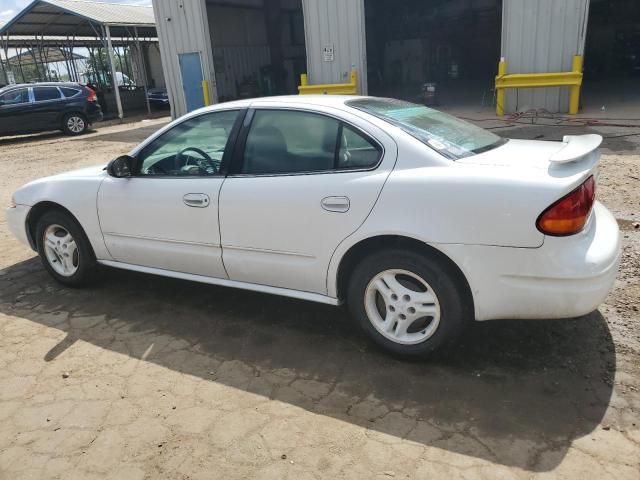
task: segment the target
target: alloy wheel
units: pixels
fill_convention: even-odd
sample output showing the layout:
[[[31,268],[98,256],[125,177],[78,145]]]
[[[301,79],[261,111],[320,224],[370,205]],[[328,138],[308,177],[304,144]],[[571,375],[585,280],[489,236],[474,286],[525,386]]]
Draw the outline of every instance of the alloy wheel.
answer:
[[[46,259],[55,272],[64,277],[71,277],[77,272],[79,265],[79,252],[75,240],[66,228],[56,224],[52,224],[45,229],[43,236],[43,242]]]
[[[378,332],[388,339],[398,344],[409,345],[420,343],[430,338],[436,331],[440,322],[441,315],[440,304],[434,291],[428,283],[418,275],[407,270],[393,269],[382,271],[371,279],[365,291],[364,301],[366,313],[370,322]]]
[[[72,116],[68,118],[67,123],[67,128],[72,132],[78,134],[76,133],[81,133],[85,128],[85,123],[83,119],[81,117],[77,116]]]

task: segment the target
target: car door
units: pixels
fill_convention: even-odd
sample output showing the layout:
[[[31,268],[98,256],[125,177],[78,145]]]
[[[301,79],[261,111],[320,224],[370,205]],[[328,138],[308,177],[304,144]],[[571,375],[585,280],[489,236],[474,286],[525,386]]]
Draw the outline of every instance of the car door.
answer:
[[[34,100],[32,110],[31,120],[35,128],[39,130],[51,130],[61,128],[61,114],[64,107],[62,94],[57,86],[35,86],[33,89],[33,96]]]
[[[298,107],[278,108],[263,106],[249,111],[237,143],[231,172],[223,184],[220,197],[220,219],[224,264],[231,280],[253,283],[323,294],[327,293],[326,276],[331,256],[341,242],[360,227],[372,209],[383,186],[396,161],[397,147],[394,141],[380,129],[347,112],[323,107],[319,110],[303,110]]]
[[[20,87],[7,90],[0,95],[0,134],[8,134],[26,132],[30,131],[30,118],[32,105],[30,99],[28,87]]]
[[[136,155],[133,176],[128,178],[106,178],[101,185],[98,195],[98,210],[100,223],[106,246],[114,260],[124,263],[212,277],[227,278],[222,262],[218,216],[218,196],[224,178],[221,167],[229,154],[227,146],[237,130],[241,109],[205,113],[188,119],[174,126],[143,147]]]

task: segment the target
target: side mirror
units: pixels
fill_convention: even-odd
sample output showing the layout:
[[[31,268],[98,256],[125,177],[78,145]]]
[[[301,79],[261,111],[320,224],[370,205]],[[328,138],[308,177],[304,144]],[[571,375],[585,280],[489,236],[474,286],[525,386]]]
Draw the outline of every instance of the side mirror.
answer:
[[[114,159],[107,165],[106,169],[108,174],[113,177],[118,178],[122,178],[131,177],[132,175],[134,160],[134,158],[128,155],[124,155]]]

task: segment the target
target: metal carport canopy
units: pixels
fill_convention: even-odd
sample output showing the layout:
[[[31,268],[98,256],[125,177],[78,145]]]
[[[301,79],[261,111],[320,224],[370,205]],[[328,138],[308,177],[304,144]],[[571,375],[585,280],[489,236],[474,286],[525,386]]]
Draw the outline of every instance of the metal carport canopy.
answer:
[[[31,35],[35,36],[50,35],[79,36],[99,36],[101,28],[109,26],[112,37],[128,37],[133,36],[133,27],[137,28],[139,37],[157,37],[153,8],[149,6],[128,5],[76,0],[34,0],[13,19],[0,29],[0,35]]]
[[[122,4],[110,4],[90,1],[72,0],[34,0],[13,19],[0,29],[0,40],[3,36],[8,39],[10,35],[32,35],[36,38],[55,35],[64,35],[69,38],[79,36],[93,36],[106,40],[113,85],[119,118],[124,117],[117,80],[112,42],[112,36],[121,37],[157,37],[153,7]]]

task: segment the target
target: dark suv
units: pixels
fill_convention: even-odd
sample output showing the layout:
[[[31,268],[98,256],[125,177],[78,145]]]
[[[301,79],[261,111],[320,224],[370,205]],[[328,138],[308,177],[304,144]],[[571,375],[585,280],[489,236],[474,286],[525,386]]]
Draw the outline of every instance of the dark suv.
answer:
[[[76,83],[36,83],[12,85],[0,89],[0,135],[31,133],[41,131],[60,129],[68,135],[78,135],[84,133],[92,123],[102,120],[103,116],[96,94],[92,89]]]

